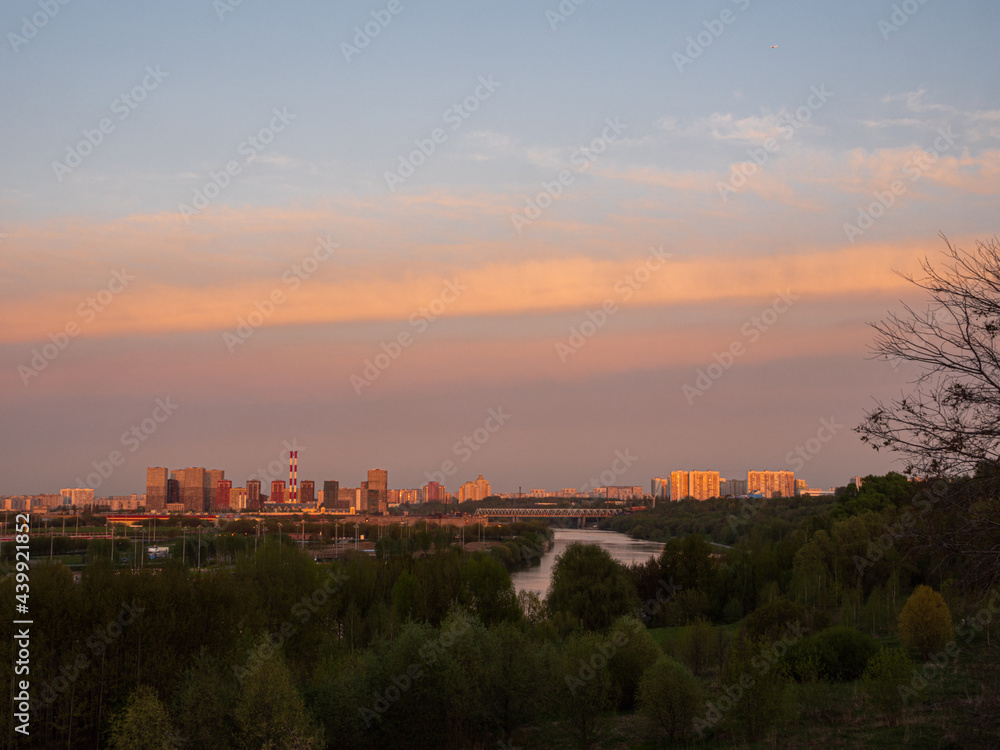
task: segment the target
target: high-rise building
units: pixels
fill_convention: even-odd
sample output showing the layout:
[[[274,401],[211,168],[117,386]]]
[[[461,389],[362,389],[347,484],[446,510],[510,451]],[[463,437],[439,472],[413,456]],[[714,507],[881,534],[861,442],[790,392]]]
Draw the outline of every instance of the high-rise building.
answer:
[[[336,509],[343,512],[348,512],[352,507],[357,508],[357,488],[339,488],[338,491]]]
[[[60,493],[61,497],[69,499],[69,504],[76,507],[93,506],[95,499],[94,490],[90,488],[70,488],[68,489],[62,489]]]
[[[368,512],[377,512],[386,513],[388,510],[388,494],[387,471],[380,469],[372,469],[368,471],[368,480],[366,486],[369,491],[374,491],[374,495],[369,494],[369,501]]]
[[[208,476],[205,469],[200,467],[190,467],[179,472],[183,478],[179,476],[181,495],[181,499],[185,512],[194,513],[202,513],[206,511],[208,498]]]
[[[429,481],[427,485],[424,486],[424,502],[445,502],[447,496],[447,492],[445,486],[435,481]]]
[[[175,505],[180,504],[180,482],[176,479],[172,478],[167,480],[167,505],[173,504]]]
[[[167,468],[163,467],[149,467],[146,473],[146,506],[148,511],[153,511],[162,512],[165,508],[167,501],[167,486],[169,473]]]
[[[261,481],[256,479],[246,481],[246,506],[248,510],[257,511],[261,510]]]
[[[272,480],[269,502],[274,503],[282,503],[286,502],[286,485],[284,480]]]
[[[206,470],[206,499],[205,510],[208,511],[211,507],[216,498],[217,494],[218,483],[225,480],[225,474],[224,470],[216,469]]]
[[[691,495],[689,476],[689,472],[685,471],[672,471],[670,474],[670,499],[673,501],[679,501]]]
[[[472,501],[481,501],[491,494],[491,488],[489,482],[484,479],[483,475],[479,475],[477,479],[473,481],[467,481],[460,487],[458,495],[459,502]]]
[[[219,480],[216,487],[215,506],[215,510],[229,510],[231,506],[230,498],[231,500],[232,480]]]
[[[747,487],[748,493],[758,492],[766,498],[778,496],[787,497],[795,497],[795,491],[794,472],[786,470],[778,471],[756,471],[750,470],[747,477]]]
[[[335,480],[325,480],[323,486],[323,507],[329,510],[334,510],[339,508],[339,481]]]
[[[315,504],[315,482],[312,480],[301,480],[300,487],[299,502],[304,505],[311,505]]]
[[[720,477],[718,471],[690,471],[690,495],[697,500],[702,501],[719,497],[719,481]]]

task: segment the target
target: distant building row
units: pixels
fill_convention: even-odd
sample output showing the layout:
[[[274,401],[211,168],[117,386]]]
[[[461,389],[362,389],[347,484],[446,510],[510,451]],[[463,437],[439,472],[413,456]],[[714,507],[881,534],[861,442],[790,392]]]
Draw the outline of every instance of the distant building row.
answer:
[[[729,496],[737,496],[758,493],[766,497],[794,497],[797,493],[794,472],[785,470],[779,471],[748,471],[746,480],[720,478],[719,471],[698,471],[672,471],[668,478],[659,477],[652,480],[652,492],[655,499],[676,501],[689,497],[699,500]]]

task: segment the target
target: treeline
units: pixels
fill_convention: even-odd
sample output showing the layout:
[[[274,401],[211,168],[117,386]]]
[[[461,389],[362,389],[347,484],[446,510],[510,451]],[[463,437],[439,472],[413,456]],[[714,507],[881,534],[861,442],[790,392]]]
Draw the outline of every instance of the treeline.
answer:
[[[232,565],[196,571],[174,559],[158,570],[114,570],[111,552],[91,555],[78,583],[63,565],[43,563],[31,569],[31,736],[19,738],[10,712],[2,717],[3,747],[156,748],[422,748],[610,746],[622,725],[637,744],[702,737],[706,743],[755,742],[797,716],[815,730],[863,708],[898,723],[902,707],[876,703],[877,695],[891,695],[947,638],[961,634],[964,663],[947,661],[952,678],[970,668],[967,644],[996,639],[996,621],[982,603],[990,592],[962,589],[950,579],[959,571],[946,560],[909,557],[916,521],[939,522],[907,485],[888,477],[822,515],[807,513],[795,523],[769,511],[770,504],[732,509],[733,547],[723,550],[697,533],[669,540],[660,556],[625,567],[597,546],[573,544],[557,560],[547,597],[514,592],[507,566],[536,560],[549,541],[543,528],[529,523],[508,531],[504,544],[469,554],[441,539],[427,550],[382,548],[381,558],[358,553],[321,565],[285,536],[270,536],[254,550],[247,536]],[[984,708],[997,708],[998,670],[987,668],[968,680]],[[0,623],[0,656],[13,665],[16,646],[10,620]],[[903,610],[926,588],[925,606],[902,628]],[[13,607],[15,578],[0,581],[0,600]],[[975,742],[997,722],[983,721],[961,738]],[[917,646],[898,649],[897,628]],[[416,539],[414,533],[389,534],[381,539]]]

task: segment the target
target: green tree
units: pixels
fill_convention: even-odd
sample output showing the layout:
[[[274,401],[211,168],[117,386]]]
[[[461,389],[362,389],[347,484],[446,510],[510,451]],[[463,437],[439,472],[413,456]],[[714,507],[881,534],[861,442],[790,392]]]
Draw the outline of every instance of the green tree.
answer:
[[[759,741],[785,718],[790,707],[791,681],[785,664],[774,655],[774,642],[764,638],[738,637],[732,645],[723,674],[723,684],[736,691],[738,685],[743,690],[732,701],[732,707],[726,715],[726,723],[736,734],[745,738],[751,744]]]
[[[638,701],[642,711],[657,723],[669,735],[671,743],[684,738],[704,704],[704,690],[697,678],[683,665],[666,655],[662,655],[643,675],[639,686]]]
[[[486,626],[505,621],[515,622],[522,617],[514,587],[508,572],[502,563],[487,554],[475,553],[463,564],[460,578],[464,596],[471,609]]]
[[[954,633],[950,611],[941,594],[925,585],[917,587],[908,599],[899,616],[900,639],[904,645],[922,654],[924,659],[928,658],[931,652],[940,649],[952,638]]]
[[[606,631],[619,616],[633,612],[639,606],[638,595],[623,565],[614,560],[607,551],[596,545],[586,545],[575,541],[556,559],[546,603],[551,613],[565,613],[577,619],[589,630]]]
[[[321,732],[315,725],[305,706],[304,701],[293,683],[288,669],[280,652],[275,652],[250,671],[243,681],[242,688],[233,713],[238,732],[235,746],[241,750],[261,750],[265,748],[276,750],[303,750],[320,747]]]
[[[608,640],[615,645],[615,651],[611,658],[609,668],[620,693],[619,710],[630,711],[634,708],[637,691],[643,674],[657,659],[663,653],[643,623],[633,616],[624,616],[615,621],[608,635]]]
[[[619,689],[608,668],[608,655],[613,647],[607,640],[594,633],[574,633],[562,645],[562,651],[554,656],[550,669],[553,682],[549,688],[549,695],[556,713],[563,721],[568,732],[582,750],[586,750],[599,745],[606,729],[605,716],[612,711],[619,701]]]
[[[143,685],[138,687],[123,708],[111,718],[111,733],[109,745],[112,750],[161,750],[165,746],[170,747],[175,741],[174,732],[168,712],[151,687]]]

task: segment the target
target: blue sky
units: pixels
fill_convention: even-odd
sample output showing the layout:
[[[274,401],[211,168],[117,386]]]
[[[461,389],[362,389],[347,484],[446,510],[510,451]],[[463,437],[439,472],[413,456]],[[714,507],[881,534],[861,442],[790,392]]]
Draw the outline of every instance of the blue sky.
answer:
[[[670,4],[585,1],[558,23],[559,3],[241,3],[230,11],[208,0],[141,6],[72,0],[64,5],[15,1],[0,12],[0,222],[2,414],[6,425],[1,493],[51,491],[76,483],[168,394],[183,405],[98,487],[98,494],[141,491],[146,465],[222,467],[238,484],[287,440],[300,439],[302,476],[356,485],[374,465],[389,469],[391,486],[419,486],[498,405],[515,414],[449,485],[483,474],[499,489],[582,486],[626,447],[641,458],[618,483],[639,484],[674,468],[715,468],[732,477],[752,468],[786,468],[788,454],[832,416],[846,425],[799,473],[817,487],[894,467],[850,432],[875,395],[890,396],[906,385],[907,372],[865,359],[871,321],[913,295],[895,274],[944,248],[939,232],[965,247],[994,234],[1000,166],[1000,95],[992,45],[1000,8],[985,1],[811,4],[749,0]],[[749,345],[711,387],[688,404],[683,391],[735,341]],[[740,331],[784,289],[799,296],[753,343]],[[276,289],[286,295],[244,342],[228,347],[225,337]],[[560,357],[558,347],[609,299],[617,309],[574,354]],[[359,392],[352,378],[404,331],[413,341]],[[123,268],[136,277],[91,319],[77,312]],[[412,321],[456,278],[468,287],[422,330]],[[649,259],[652,247],[670,256],[626,299],[615,289]],[[31,357],[73,322],[81,330],[40,370]],[[205,207],[186,217],[180,211],[232,164],[237,167]],[[859,234],[844,230],[897,183],[892,203]],[[359,53],[343,53],[374,14],[391,20]],[[81,144],[87,153],[71,171],[56,166]],[[513,219],[539,200],[551,203],[527,223]],[[402,161],[421,161],[410,176],[390,184]],[[336,253],[317,259],[319,237],[337,243]],[[47,20],[31,39],[22,27],[33,15]],[[311,256],[297,286],[282,279]]]

